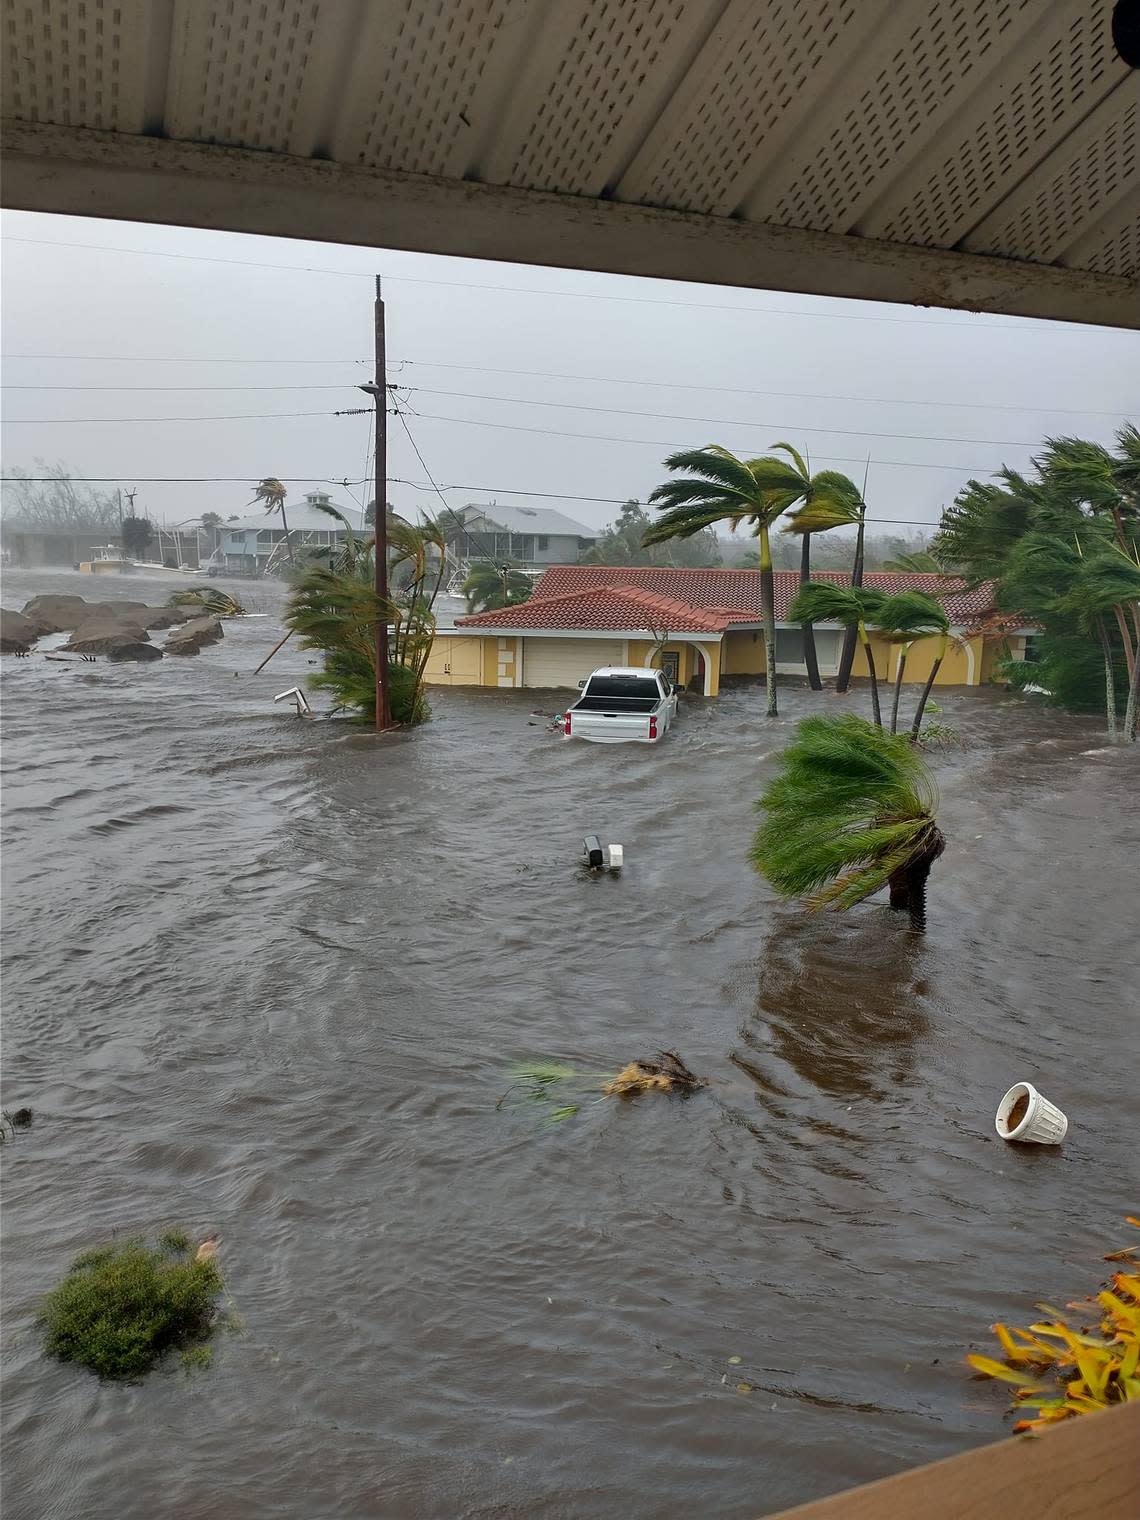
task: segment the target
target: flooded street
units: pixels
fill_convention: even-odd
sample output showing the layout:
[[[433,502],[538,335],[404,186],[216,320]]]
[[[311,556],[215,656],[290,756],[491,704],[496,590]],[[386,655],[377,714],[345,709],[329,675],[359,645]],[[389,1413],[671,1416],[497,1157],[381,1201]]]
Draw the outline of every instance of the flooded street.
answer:
[[[878,899],[839,919],[780,904],[746,863],[755,800],[796,717],[864,705],[786,684],[778,723],[766,723],[758,688],[687,701],[669,738],[656,748],[565,744],[531,710],[554,711],[563,698],[537,692],[433,691],[431,724],[381,741],[348,723],[301,722],[270,699],[314,668],[289,645],[259,677],[250,674],[279,637],[280,588],[257,582],[237,589],[267,619],[225,624],[225,640],[194,658],[131,666],[4,659],[5,1106],[36,1112],[4,1152],[7,1520],[389,1517],[575,1520],[753,1517],[999,1438],[1006,1399],[998,1386],[970,1381],[963,1359],[998,1319],[1027,1324],[1037,1300],[1062,1302],[1089,1291],[1135,1204],[1137,751],[1110,750],[1094,721],[1051,712],[993,689],[938,694],[965,747],[935,758],[948,848],[930,876],[928,933],[919,940]],[[177,1223],[222,1233],[220,1264],[245,1329],[218,1337],[213,1369],[190,1377],[177,1366],[125,1388],[42,1358],[34,1308],[77,1251],[112,1235]],[[495,1108],[513,1062],[537,1056],[606,1072],[668,1046],[711,1083],[691,1099],[604,1100],[553,1126],[528,1107]],[[1060,1150],[1003,1146],[992,1129],[998,1097],[1026,1077],[1069,1113],[1070,1135]],[[9,608],[44,590],[162,601],[168,584],[16,570],[5,576]],[[590,880],[576,862],[586,832],[625,844],[625,872]]]

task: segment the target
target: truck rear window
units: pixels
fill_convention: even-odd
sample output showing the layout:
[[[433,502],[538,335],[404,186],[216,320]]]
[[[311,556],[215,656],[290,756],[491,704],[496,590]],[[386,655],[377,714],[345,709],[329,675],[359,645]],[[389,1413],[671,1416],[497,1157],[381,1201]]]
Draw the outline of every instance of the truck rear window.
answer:
[[[647,698],[657,699],[660,695],[657,685],[656,679],[641,679],[633,677],[606,676],[590,679],[585,694],[591,698],[602,698],[608,701],[616,701],[632,699],[643,700]]]

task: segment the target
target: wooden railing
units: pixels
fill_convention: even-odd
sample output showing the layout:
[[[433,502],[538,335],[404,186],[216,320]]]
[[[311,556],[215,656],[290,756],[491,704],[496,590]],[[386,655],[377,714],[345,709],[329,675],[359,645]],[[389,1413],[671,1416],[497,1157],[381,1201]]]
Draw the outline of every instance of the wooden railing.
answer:
[[[1140,1404],[1136,1403],[1066,1421],[1039,1435],[1015,1437],[771,1516],[767,1520],[1140,1520]]]

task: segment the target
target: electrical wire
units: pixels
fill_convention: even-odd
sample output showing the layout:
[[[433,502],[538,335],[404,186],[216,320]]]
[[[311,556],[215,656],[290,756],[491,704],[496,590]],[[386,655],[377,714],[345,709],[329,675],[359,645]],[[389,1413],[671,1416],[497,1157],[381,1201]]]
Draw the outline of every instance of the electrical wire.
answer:
[[[390,370],[414,367],[588,383],[700,391],[717,394],[843,402],[873,405],[914,406],[1059,415],[1125,417],[1140,410],[1140,403],[1109,409],[1053,407],[1044,403],[1020,405],[983,400],[964,402],[937,399],[869,396],[844,393],[793,392],[785,389],[769,390],[688,382],[637,379],[626,376],[605,376],[405,359],[388,361]],[[208,385],[55,385],[3,382],[0,390],[90,392],[296,391],[341,390],[357,383],[353,381],[344,384],[321,382],[305,385],[222,384]],[[5,360],[42,361],[220,364],[325,365],[364,365],[364,359],[330,359],[200,358],[168,356],[29,354],[3,354]]]
[[[397,388],[418,394],[485,401],[514,405],[536,406],[592,412],[602,412],[608,415],[625,416],[717,426],[745,427],[781,433],[819,433],[883,439],[992,445],[997,447],[1032,448],[1039,446],[1039,441],[975,438],[945,435],[920,435],[850,428],[809,426],[801,423],[780,423],[659,413],[615,407],[608,405],[593,406],[586,404],[539,400],[533,398],[494,396],[477,393],[456,392],[415,386],[401,386]]]
[[[500,486],[455,483],[440,486],[429,473],[405,419],[401,420],[412,447],[429,478],[428,484],[399,477],[389,477],[389,484],[401,485],[413,490],[434,493],[453,511],[447,503],[445,493],[462,491],[488,496],[520,496],[530,499],[566,501],[622,506],[630,497],[610,498],[587,495],[522,490]],[[128,472],[122,475],[109,477],[0,475],[0,484],[68,482],[86,485],[117,485],[127,477],[141,484],[249,484],[249,477],[146,477]],[[348,489],[353,486],[368,486],[372,476],[351,480],[345,477],[324,477],[306,474],[280,477],[286,485],[325,484]],[[867,517],[867,525],[885,524],[932,528],[938,525],[927,520]]]
[[[671,446],[670,441],[587,434],[466,418],[457,418],[411,409],[413,415],[424,420],[440,421],[453,424],[485,427],[548,436],[667,449]],[[930,469],[969,474],[990,474],[994,469],[993,465],[939,463],[882,459],[876,457],[873,463],[906,468]],[[865,464],[865,456],[832,456],[821,454],[814,457],[832,462]]]

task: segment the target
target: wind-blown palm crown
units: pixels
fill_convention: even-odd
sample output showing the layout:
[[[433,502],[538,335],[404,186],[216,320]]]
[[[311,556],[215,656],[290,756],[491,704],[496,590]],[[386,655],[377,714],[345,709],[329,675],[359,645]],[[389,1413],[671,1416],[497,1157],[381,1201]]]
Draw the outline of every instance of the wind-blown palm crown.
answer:
[[[805,457],[787,442],[773,444],[773,449],[789,456],[799,477],[800,493],[797,499],[801,504],[781,529],[786,533],[798,533],[801,537],[800,586],[804,587],[811,581],[811,543],[813,535],[838,527],[861,523],[865,509],[858,489],[848,477],[836,471],[821,471],[812,476]],[[802,624],[804,659],[811,689],[822,690],[813,626],[809,621]],[[861,577],[852,580],[856,585]]]
[[[802,490],[800,477],[792,467],[773,457],[743,460],[719,445],[679,451],[666,458],[666,467],[680,474],[653,490],[649,500],[663,514],[642,536],[647,545],[673,538],[688,538],[717,523],[728,522],[733,530],[742,524],[749,525],[760,541],[761,608],[764,633],[768,716],[776,716],[775,627],[774,590],[769,532],[772,522],[799,498]]]
[[[764,815],[749,854],[753,864],[784,897],[807,896],[809,908],[849,909],[889,883],[892,907],[907,909],[916,928],[924,923],[926,877],[946,845],[936,823],[937,789],[920,754],[905,739],[891,735],[853,715],[810,718],[800,724],[758,806]]]
[[[881,726],[881,715],[874,655],[867,624],[876,622],[878,613],[886,599],[883,594],[864,587],[845,587],[822,583],[809,583],[800,590],[789,611],[790,619],[803,623],[836,622],[856,629],[858,638],[863,646],[868,665],[874,723]]]
[[[932,597],[917,591],[905,590],[886,597],[878,611],[875,621],[881,633],[889,642],[901,645],[893,695],[890,728],[892,734],[897,732],[899,704],[908,654],[912,643],[925,636],[940,635],[943,641],[936,657],[935,672],[943,659],[951,623],[942,605]],[[919,722],[932,682],[927,687],[919,706]]]

